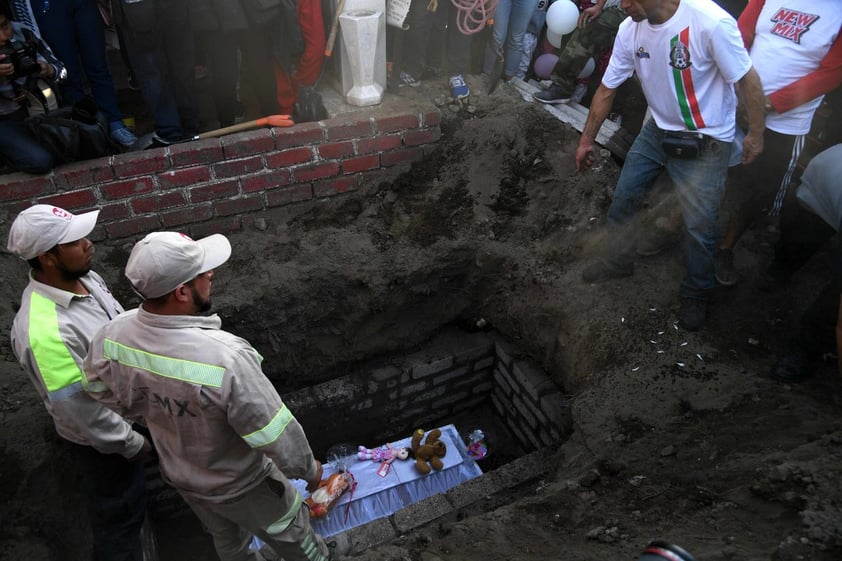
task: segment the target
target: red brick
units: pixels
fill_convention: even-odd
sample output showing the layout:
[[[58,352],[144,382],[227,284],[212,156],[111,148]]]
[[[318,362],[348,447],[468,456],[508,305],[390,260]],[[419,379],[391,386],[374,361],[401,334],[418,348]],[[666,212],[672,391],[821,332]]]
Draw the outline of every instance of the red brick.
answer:
[[[41,176],[33,176],[29,174],[21,173],[8,174],[0,177],[0,201],[12,201],[46,195],[55,191],[55,187],[49,177]]]
[[[275,137],[275,144],[278,149],[282,149],[291,147],[308,145],[318,143],[324,141],[324,130],[319,122],[308,122],[306,123],[298,124],[290,128],[279,128],[273,129]]]
[[[323,144],[318,146],[318,152],[323,159],[334,159],[352,155],[354,154],[354,146],[352,141],[342,141],[344,142],[339,142]]]
[[[168,149],[173,168],[185,167],[200,164],[210,164],[223,160],[223,153],[222,146],[218,138],[212,139],[203,139],[184,143],[171,145]]]
[[[439,126],[441,122],[441,115],[440,111],[436,110],[431,110],[423,113],[421,126],[430,127]]]
[[[331,196],[349,191],[356,190],[357,186],[357,176],[345,176],[331,180],[314,183],[313,187],[314,197],[324,197]]]
[[[272,151],[275,147],[275,141],[270,130],[265,128],[257,130],[244,132],[223,137],[221,140],[225,159],[233,159]]]
[[[423,151],[417,147],[387,152],[383,152],[381,155],[381,166],[386,167],[414,161],[420,161],[423,157]]]
[[[71,211],[81,209],[89,210],[96,205],[97,199],[95,194],[91,188],[70,192],[66,192],[49,196],[38,200],[39,203],[47,204],[51,204]]]
[[[373,154],[344,160],[342,163],[342,174],[350,174],[381,167],[379,155]]]
[[[168,189],[187,186],[208,181],[210,178],[210,169],[206,166],[202,165],[188,168],[184,168],[159,174],[158,177],[158,184],[163,189]]]
[[[441,136],[441,131],[437,128],[430,129],[407,131],[404,136],[404,144],[408,146],[415,146],[437,142]]]
[[[357,150],[358,154],[364,154],[389,150],[393,150],[400,147],[402,142],[400,134],[390,134],[367,139],[359,139],[357,142]]]
[[[300,147],[282,151],[266,156],[266,169],[273,169],[284,168],[293,165],[313,161],[313,150],[309,147]]]
[[[157,215],[148,215],[146,216],[136,217],[106,225],[106,230],[110,239],[120,239],[142,233],[143,234],[160,229],[160,222]]]
[[[189,194],[190,201],[194,203],[238,195],[239,193],[239,180],[227,180],[225,181],[205,184],[191,188]]]
[[[226,199],[214,202],[214,207],[218,216],[225,216],[250,212],[264,208],[263,198],[262,194],[256,194],[246,197],[231,199]]]
[[[168,167],[164,148],[156,148],[114,156],[112,162],[115,178],[119,178],[156,173],[163,171]]]
[[[330,140],[340,140],[352,138],[369,137],[373,134],[372,125],[369,117],[362,120],[349,121],[343,122],[336,119],[328,120],[327,137]]]
[[[109,183],[100,186],[100,193],[107,199],[122,199],[153,191],[154,187],[153,181],[151,176],[145,176]]]
[[[226,218],[216,219],[192,225],[189,230],[191,236],[195,239],[199,239],[215,233],[221,233],[225,234],[240,231],[242,227],[240,216],[233,216]]]
[[[221,162],[213,165],[213,169],[215,177],[220,178],[236,177],[258,171],[264,167],[262,156],[255,156],[246,158]]]
[[[98,217],[98,222],[102,223],[125,219],[130,215],[128,206],[126,202],[121,202],[104,205],[100,209],[100,213]]]
[[[324,178],[337,175],[339,172],[339,166],[337,162],[328,162],[294,169],[294,178],[296,183],[300,183]]]
[[[240,178],[241,188],[243,193],[267,190],[277,187],[290,184],[290,173],[286,170],[278,170]]]
[[[280,206],[296,202],[312,199],[313,195],[311,185],[308,183],[272,190],[266,192],[267,202],[267,207]]]
[[[180,192],[170,192],[146,197],[135,198],[130,201],[131,207],[136,214],[141,214],[151,212],[157,212],[160,210],[184,205],[186,202],[184,194]]]
[[[110,164],[110,157],[105,157],[96,159],[73,163],[59,167],[54,172],[54,182],[57,187],[61,189],[81,187],[87,187],[91,185],[108,181],[114,178],[114,174]]]
[[[161,213],[161,220],[164,228],[171,228],[185,224],[207,220],[213,217],[213,207],[209,204],[193,205],[172,211]]]
[[[410,129],[414,129],[419,127],[419,120],[417,114],[404,114],[400,115],[386,116],[374,119],[377,132],[392,132]]]

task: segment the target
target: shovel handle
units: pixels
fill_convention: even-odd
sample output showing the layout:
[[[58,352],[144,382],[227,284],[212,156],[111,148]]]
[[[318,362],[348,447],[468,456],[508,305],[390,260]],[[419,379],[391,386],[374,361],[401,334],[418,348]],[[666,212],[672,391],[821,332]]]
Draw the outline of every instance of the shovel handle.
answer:
[[[344,8],[345,0],[339,0],[336,11],[333,18],[329,35],[326,44],[324,55],[326,57],[331,57],[339,22],[339,18]]]

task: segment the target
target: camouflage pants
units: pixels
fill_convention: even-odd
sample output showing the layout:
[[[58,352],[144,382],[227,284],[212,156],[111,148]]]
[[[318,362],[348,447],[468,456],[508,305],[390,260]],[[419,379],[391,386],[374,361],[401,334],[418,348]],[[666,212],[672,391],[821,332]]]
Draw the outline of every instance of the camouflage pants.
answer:
[[[584,27],[575,30],[560,54],[557,62],[551,74],[551,79],[555,85],[561,86],[564,94],[572,94],[575,88],[577,77],[592,57],[597,62],[601,52],[605,49],[611,47],[620,24],[626,17],[625,11],[616,6],[607,9],[596,19]]]

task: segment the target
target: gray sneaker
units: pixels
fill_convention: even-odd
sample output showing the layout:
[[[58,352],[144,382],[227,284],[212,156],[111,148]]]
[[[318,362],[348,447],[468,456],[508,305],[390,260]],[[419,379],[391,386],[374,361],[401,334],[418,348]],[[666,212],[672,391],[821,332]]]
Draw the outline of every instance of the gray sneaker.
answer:
[[[734,264],[734,257],[732,249],[719,249],[714,253],[715,276],[717,282],[723,286],[732,286],[738,283],[739,277]]]
[[[540,92],[533,93],[533,98],[540,103],[551,104],[567,104],[570,100],[571,94],[563,91],[562,87],[555,84],[552,84],[547,90]]]

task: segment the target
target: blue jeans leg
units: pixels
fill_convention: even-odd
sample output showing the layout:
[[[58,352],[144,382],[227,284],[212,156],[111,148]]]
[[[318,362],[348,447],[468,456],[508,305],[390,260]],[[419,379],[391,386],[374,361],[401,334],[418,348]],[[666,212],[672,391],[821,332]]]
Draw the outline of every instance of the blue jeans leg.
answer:
[[[492,28],[492,33],[486,45],[483,70],[488,75],[492,74],[495,62],[498,58],[502,58],[504,53],[503,49],[508,33],[509,21],[513,6],[514,0],[500,0],[494,12],[494,24]]]
[[[48,173],[56,166],[52,154],[31,135],[22,120],[1,120],[0,125],[0,158],[11,167],[16,170],[34,174],[43,174]]]
[[[512,0],[512,10],[509,18],[508,31],[508,39],[506,48],[504,76],[510,77],[516,75],[519,64],[523,56],[524,51],[523,46],[525,33],[534,10],[535,4],[535,0]]]
[[[612,262],[626,265],[631,263],[635,240],[631,229],[627,230],[623,227],[630,226],[635,217],[656,177],[663,171],[665,165],[663,152],[660,146],[660,132],[651,119],[642,129],[630,148],[622,168],[607,215],[607,224],[611,232],[607,257]]]
[[[667,171],[676,186],[678,198],[681,205],[685,226],[683,245],[687,269],[687,274],[681,284],[681,296],[705,300],[709,299],[711,290],[716,286],[713,256],[716,247],[718,210],[724,194],[731,144],[708,139],[702,153],[695,159],[668,158]]]
[[[33,0],[33,7],[41,33],[54,52],[64,63],[68,71],[68,78],[61,88],[65,104],[71,105],[83,97],[84,93],[83,76],[87,78],[92,94],[98,105],[110,122],[122,121],[122,114],[119,108],[113,82],[107,63],[102,22],[100,14],[95,0],[73,0],[65,2],[51,2],[45,13],[43,9],[43,0]]]

